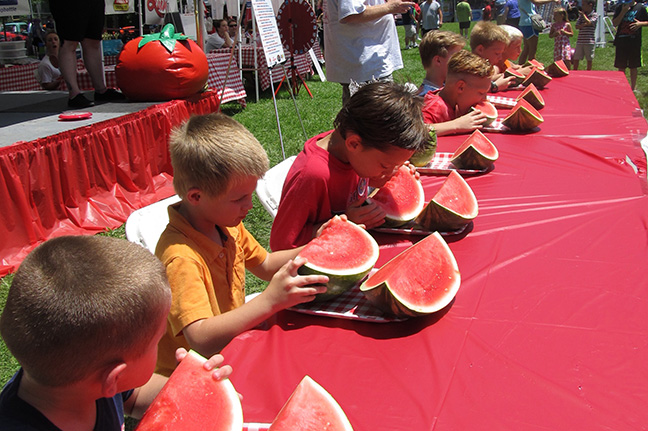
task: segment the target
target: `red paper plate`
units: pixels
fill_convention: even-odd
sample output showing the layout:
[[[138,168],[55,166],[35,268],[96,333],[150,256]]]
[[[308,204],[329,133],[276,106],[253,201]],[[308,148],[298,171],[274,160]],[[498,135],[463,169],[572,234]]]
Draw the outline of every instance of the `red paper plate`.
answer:
[[[64,121],[71,121],[78,120],[89,119],[93,116],[91,112],[69,111],[63,113],[59,115],[59,120]]]

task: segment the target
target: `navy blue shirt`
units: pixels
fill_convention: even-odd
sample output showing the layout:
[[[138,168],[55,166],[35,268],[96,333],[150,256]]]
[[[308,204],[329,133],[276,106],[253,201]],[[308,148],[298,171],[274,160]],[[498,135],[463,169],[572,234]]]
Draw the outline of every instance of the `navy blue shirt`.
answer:
[[[0,394],[0,431],[62,431],[53,424],[38,410],[18,397],[18,389],[23,373],[22,367],[7,383]],[[124,417],[123,402],[129,398],[133,390],[115,395],[113,398],[103,398],[96,401],[97,411],[97,417],[94,431],[120,431],[124,429]]]

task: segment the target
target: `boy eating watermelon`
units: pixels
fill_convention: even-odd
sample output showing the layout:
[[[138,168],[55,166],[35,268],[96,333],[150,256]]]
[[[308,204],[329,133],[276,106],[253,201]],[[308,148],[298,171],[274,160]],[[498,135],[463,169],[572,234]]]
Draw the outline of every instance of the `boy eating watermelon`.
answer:
[[[119,431],[124,429],[124,413],[139,418],[166,382],[166,378],[153,373],[158,341],[164,332],[171,296],[164,268],[158,260],[142,247],[124,240],[100,236],[64,236],[47,241],[31,252],[25,259],[14,277],[0,323],[0,331],[6,344],[21,366],[17,373],[9,380],[0,395],[0,427],[4,430],[76,430]],[[214,369],[224,361],[221,355],[215,355],[202,366],[213,370],[212,377],[218,380],[228,377],[232,370],[230,366]],[[186,356],[186,351],[180,350],[175,354],[178,361]]]

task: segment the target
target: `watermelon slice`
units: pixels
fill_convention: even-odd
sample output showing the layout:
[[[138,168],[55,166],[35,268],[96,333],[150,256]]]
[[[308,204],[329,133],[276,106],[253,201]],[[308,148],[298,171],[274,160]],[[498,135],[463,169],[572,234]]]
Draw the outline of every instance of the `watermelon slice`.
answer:
[[[471,109],[480,111],[486,115],[487,120],[482,124],[484,127],[488,126],[493,123],[493,122],[498,116],[498,112],[495,106],[491,102],[484,100],[471,107]]]
[[[433,158],[436,153],[437,141],[436,129],[432,129],[429,133],[429,137],[428,141],[424,150],[415,152],[409,160],[413,165],[417,167],[421,167],[426,166]]]
[[[321,386],[308,376],[305,376],[284,405],[267,431],[354,431],[343,410],[332,396]]]
[[[228,379],[217,381],[212,377],[212,372],[203,368],[206,359],[194,351],[190,351],[174,371],[165,385],[156,397],[145,413],[137,426],[136,431],[204,430],[207,423],[210,429],[225,431],[240,431],[243,426],[243,416],[241,404],[238,394]]]
[[[569,75],[569,69],[566,65],[563,60],[558,60],[551,64],[547,67],[546,71],[550,76],[555,77],[563,77]]]
[[[545,87],[552,79],[551,77],[539,69],[534,67],[522,83],[523,86],[527,86],[533,83],[537,88],[541,89]]]
[[[515,86],[519,85],[524,81],[525,77],[525,75],[521,72],[517,70],[510,67],[504,71],[504,75],[505,77],[514,76],[515,78],[512,82],[511,86]]]
[[[399,317],[416,316],[432,313],[442,309],[451,302],[460,286],[460,275],[456,261],[450,249],[439,233],[435,232],[407,249],[393,258],[365,281],[360,288],[370,302],[384,311]]]
[[[515,106],[504,120],[501,123],[513,130],[525,131],[530,130],[540,125],[544,121],[542,115],[524,99],[520,99]]]
[[[490,168],[498,158],[499,154],[497,149],[493,143],[479,130],[475,130],[462,144],[453,154],[451,160],[452,164],[457,168],[464,169],[485,170]]]
[[[531,66],[541,71],[542,71],[546,68],[544,68],[544,64],[535,59],[530,59],[532,60],[527,60],[522,67]]]
[[[368,200],[375,203],[386,213],[385,222],[382,227],[399,227],[404,225],[416,218],[423,208],[425,204],[425,197],[423,188],[419,180],[414,177],[410,172],[410,168],[406,166],[401,166],[393,177]]]
[[[373,237],[362,228],[351,222],[335,217],[323,230],[320,235],[309,242],[301,251],[298,256],[306,258],[308,262],[298,269],[298,273],[303,275],[312,274],[328,275],[327,292],[317,295],[316,300],[320,301],[330,299],[350,289],[366,276],[374,266],[379,256],[379,247]]]
[[[477,200],[472,190],[468,184],[456,171],[452,171],[446,180],[436,194],[417,218],[416,223],[428,231],[451,231],[460,229],[472,221],[478,215],[478,205]]]
[[[542,109],[545,105],[544,100],[540,93],[533,83],[528,85],[518,96],[515,100],[519,100],[523,99],[530,103],[534,108],[538,110]]]

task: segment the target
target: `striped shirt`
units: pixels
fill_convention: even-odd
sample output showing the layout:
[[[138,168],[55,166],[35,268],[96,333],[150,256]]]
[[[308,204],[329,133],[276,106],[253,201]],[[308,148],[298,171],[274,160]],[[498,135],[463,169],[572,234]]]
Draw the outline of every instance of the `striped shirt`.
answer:
[[[596,23],[598,18],[598,14],[592,10],[586,17],[591,21],[592,25],[580,28],[577,39],[577,44],[595,44],[595,35]],[[581,25],[587,23],[581,14],[578,18],[575,26]]]

